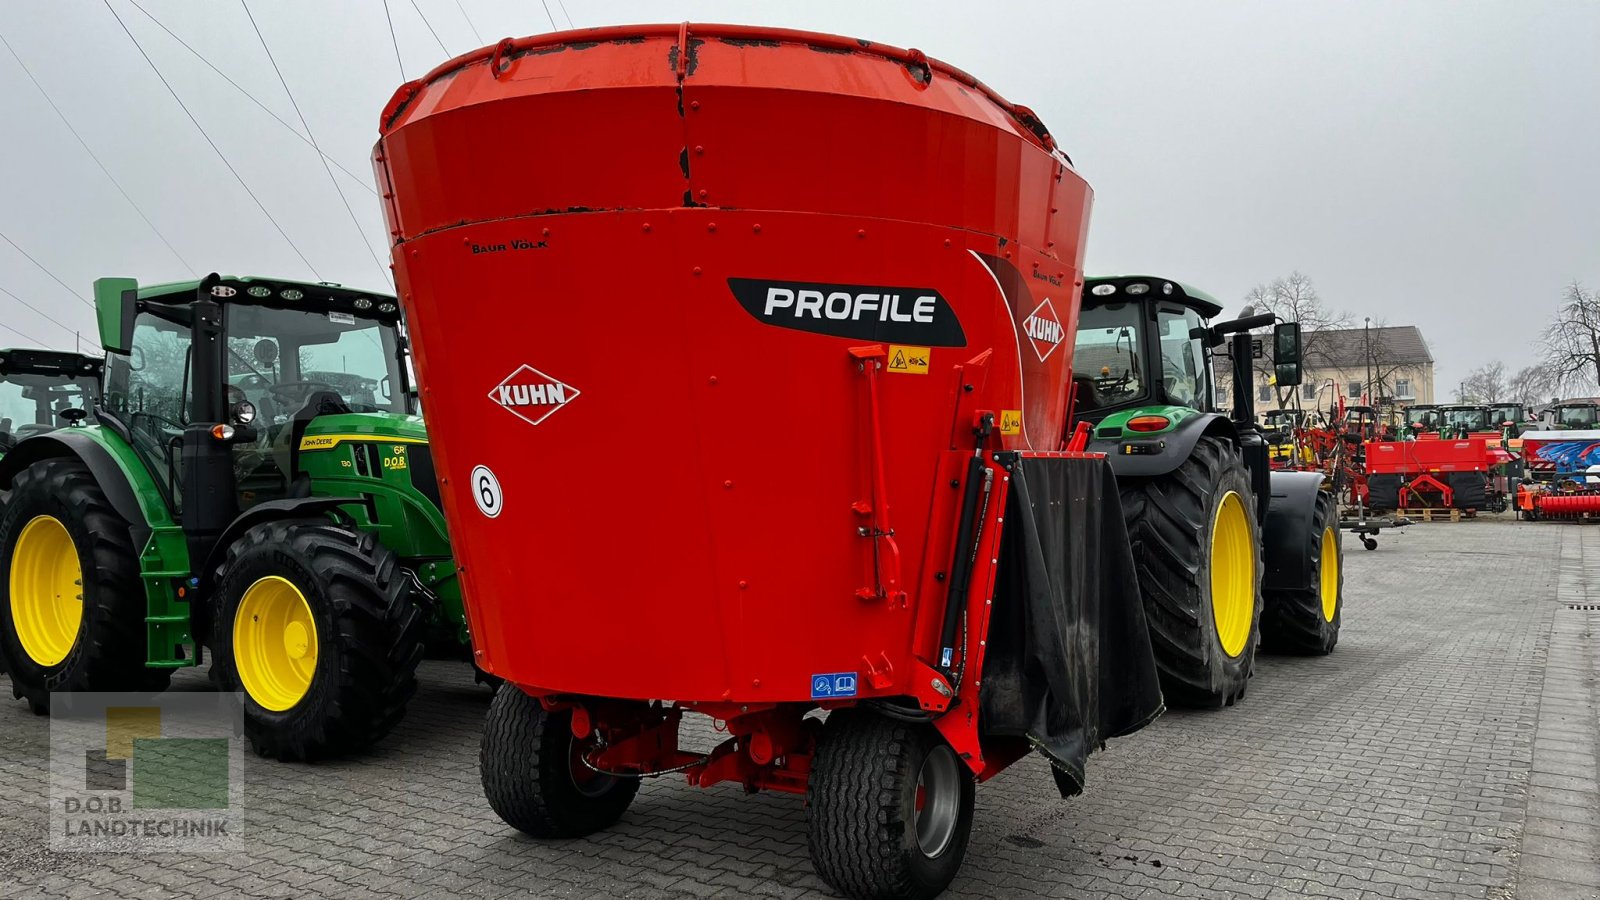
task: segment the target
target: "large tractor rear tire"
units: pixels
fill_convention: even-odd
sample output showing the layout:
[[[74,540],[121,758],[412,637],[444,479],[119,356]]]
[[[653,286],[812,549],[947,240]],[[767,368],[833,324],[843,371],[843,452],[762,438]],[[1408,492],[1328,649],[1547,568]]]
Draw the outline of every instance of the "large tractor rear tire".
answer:
[[[371,534],[352,530],[322,518],[270,522],[253,527],[228,549],[215,592],[212,679],[220,689],[244,693],[244,728],[257,754],[281,760],[314,759],[357,752],[382,738],[399,722],[416,687],[415,671],[421,658],[424,619],[397,558]]]
[[[1452,497],[1452,506],[1457,509],[1488,510],[1487,486],[1485,473],[1480,472],[1455,472],[1446,474],[1446,482],[1451,489]]]
[[[1201,437],[1188,459],[1174,471],[1159,477],[1123,480],[1119,487],[1162,688],[1168,705],[1207,708],[1231,705],[1243,696],[1253,669],[1259,635],[1262,569],[1260,534],[1249,474],[1236,448],[1223,438]]]
[[[118,516],[88,468],[75,459],[59,458],[39,461],[16,475],[0,524],[0,586],[8,591],[6,602],[0,604],[0,654],[11,679],[14,696],[26,700],[35,713],[48,714],[51,691],[160,691],[167,686],[171,670],[146,668],[146,602],[130,525]]]
[[[486,718],[480,749],[480,774],[486,799],[503,821],[522,832],[541,839],[577,838],[608,828],[623,815],[638,791],[639,778],[601,773],[585,763],[583,755],[594,748],[593,740],[580,740],[573,734],[570,710],[546,711],[540,702],[513,685],[506,685],[497,690]]]
[[[1396,510],[1400,508],[1399,496],[1404,479],[1400,474],[1376,474],[1368,477],[1367,508],[1374,510]]]
[[[1264,594],[1264,608],[1261,621],[1261,649],[1273,652],[1324,655],[1330,653],[1337,644],[1342,615],[1343,593],[1343,565],[1342,534],[1339,529],[1336,500],[1330,493],[1323,491],[1318,494],[1311,525],[1305,536],[1306,582],[1292,590],[1267,590]]]
[[[974,782],[970,770],[931,726],[900,722],[860,709],[841,709],[830,714],[819,739],[807,785],[807,827],[810,856],[817,873],[836,890],[850,898],[931,898],[942,892],[956,876],[966,853],[974,810]]]

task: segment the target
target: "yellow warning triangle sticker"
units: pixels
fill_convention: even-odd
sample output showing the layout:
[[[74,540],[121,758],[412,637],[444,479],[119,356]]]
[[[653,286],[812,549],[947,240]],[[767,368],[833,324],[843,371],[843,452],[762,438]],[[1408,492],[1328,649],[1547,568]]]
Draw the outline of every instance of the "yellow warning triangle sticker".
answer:
[[[890,362],[889,369],[906,369],[907,367],[904,350],[897,350]]]

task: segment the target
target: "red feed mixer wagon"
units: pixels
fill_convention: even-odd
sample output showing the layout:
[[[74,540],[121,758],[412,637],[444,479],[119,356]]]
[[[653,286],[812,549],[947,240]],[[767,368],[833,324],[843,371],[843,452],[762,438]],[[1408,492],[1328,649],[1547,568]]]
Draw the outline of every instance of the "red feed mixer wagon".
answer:
[[[633,800],[640,777],[682,771],[690,781],[806,794],[812,859],[828,882],[851,896],[933,896],[956,875],[971,826],[974,787],[1037,747],[1045,753],[1063,795],[1080,790],[1088,750],[1153,720],[1163,705],[1112,473],[1101,456],[1066,451],[1072,358],[1090,191],[1037,118],[964,73],[913,51],[827,35],[732,26],[670,25],[593,29],[507,41],[453,60],[400,89],[383,113],[376,166],[479,663],[508,682],[488,713],[481,759],[486,796],[505,821],[537,837],[574,837],[609,826]],[[728,736],[714,747],[679,746],[679,721],[694,712],[714,718]]]

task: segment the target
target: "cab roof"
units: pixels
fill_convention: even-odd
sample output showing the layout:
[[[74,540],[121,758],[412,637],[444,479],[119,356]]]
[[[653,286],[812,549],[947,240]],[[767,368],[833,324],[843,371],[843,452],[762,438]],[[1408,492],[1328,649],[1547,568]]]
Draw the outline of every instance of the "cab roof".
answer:
[[[1083,291],[1083,304],[1089,306],[1154,296],[1172,300],[1196,310],[1205,318],[1214,318],[1224,310],[1222,304],[1206,292],[1177,280],[1150,275],[1111,275],[1086,278]],[[1142,290],[1134,286],[1144,285]]]
[[[64,377],[83,376],[98,377],[104,362],[99,358],[68,351],[22,348],[0,348],[0,375],[20,374],[37,375],[59,375]]]

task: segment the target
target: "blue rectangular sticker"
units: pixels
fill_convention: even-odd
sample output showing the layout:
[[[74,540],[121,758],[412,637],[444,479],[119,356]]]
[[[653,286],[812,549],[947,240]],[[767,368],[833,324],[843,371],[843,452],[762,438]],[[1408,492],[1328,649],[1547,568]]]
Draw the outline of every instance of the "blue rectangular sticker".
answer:
[[[811,699],[851,698],[857,696],[857,672],[833,673],[811,675]]]

